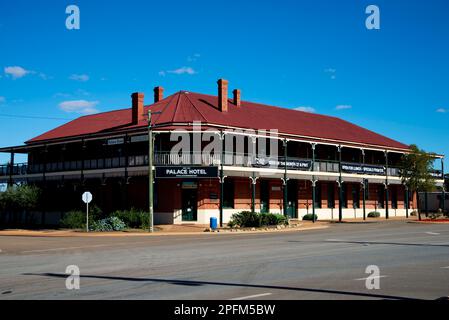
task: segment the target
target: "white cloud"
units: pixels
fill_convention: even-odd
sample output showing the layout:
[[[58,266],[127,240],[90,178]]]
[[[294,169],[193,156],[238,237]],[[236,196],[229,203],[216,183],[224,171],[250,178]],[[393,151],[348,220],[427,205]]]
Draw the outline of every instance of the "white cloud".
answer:
[[[187,61],[190,62],[194,62],[198,60],[201,56],[200,54],[196,53],[192,55],[187,57]]]
[[[163,76],[163,78],[166,74],[166,72],[164,71],[160,71],[158,72],[159,76]]]
[[[71,101],[65,101],[60,103],[59,106],[60,109],[66,112],[72,113],[91,114],[99,112],[95,107],[99,102],[99,101],[74,100],[69,100]]]
[[[32,73],[32,71],[27,70],[19,66],[8,66],[10,67],[5,67],[4,70],[5,74],[8,75],[12,76],[13,79],[16,79],[21,78],[30,73]]]
[[[294,110],[310,113],[315,113],[316,111],[313,107],[307,106],[301,106],[294,108]]]
[[[178,75],[183,74],[187,74],[191,75],[196,74],[196,72],[193,68],[184,66],[182,67],[174,70],[170,70],[166,72],[169,73],[176,74]]]
[[[328,69],[324,69],[324,72],[328,74],[329,74],[331,80],[332,78],[332,80],[336,79],[336,69],[332,68],[326,68]]]
[[[337,110],[343,110],[350,109],[353,107],[350,105],[338,105],[334,108]]]
[[[4,103],[6,101],[5,97],[1,96],[0,97],[0,104]]]
[[[39,72],[39,77],[44,80],[54,79],[52,78],[54,77],[49,76],[46,74],[41,72],[40,74]]]
[[[436,112],[441,113],[445,113],[449,112],[449,110],[444,108],[438,108],[436,111]]]
[[[85,74],[73,74],[68,78],[71,80],[83,82],[85,82],[89,80],[89,76]]]

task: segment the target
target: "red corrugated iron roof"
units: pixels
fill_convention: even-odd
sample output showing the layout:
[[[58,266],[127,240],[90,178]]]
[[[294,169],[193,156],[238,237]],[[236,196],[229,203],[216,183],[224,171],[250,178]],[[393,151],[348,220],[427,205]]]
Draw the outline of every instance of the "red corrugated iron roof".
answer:
[[[277,129],[280,134],[292,134],[313,140],[320,139],[360,144],[368,146],[380,146],[398,149],[408,149],[408,145],[399,142],[335,117],[303,112],[289,109],[242,101],[240,107],[235,106],[230,99],[227,113],[218,110],[218,98],[214,96],[184,91],[180,91],[150,106],[144,108],[146,113],[149,107],[152,111],[162,111],[161,114],[154,115],[153,124],[157,126],[171,126],[175,124],[190,124],[197,121],[205,124],[261,130]],[[109,133],[147,126],[146,118],[135,125],[131,124],[131,108],[80,117],[68,123],[47,132],[26,142],[33,143],[57,139],[82,136],[100,133]]]

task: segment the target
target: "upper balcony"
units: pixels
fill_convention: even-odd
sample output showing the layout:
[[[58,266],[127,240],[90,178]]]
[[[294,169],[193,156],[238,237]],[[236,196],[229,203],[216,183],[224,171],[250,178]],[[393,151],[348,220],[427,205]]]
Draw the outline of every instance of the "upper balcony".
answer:
[[[6,177],[11,176],[25,178],[30,175],[49,173],[61,173],[61,175],[68,172],[81,171],[87,173],[93,170],[118,169],[142,167],[142,169],[148,165],[148,155],[136,155],[125,157],[112,157],[106,158],[71,161],[51,162],[45,164],[32,164],[28,165],[27,163],[15,164],[11,169],[11,165],[4,165],[0,166],[0,177]],[[223,165],[226,166],[252,168],[266,168],[278,170],[293,170],[336,174],[340,172],[340,166],[338,161],[316,159],[314,163],[311,158],[303,158],[287,157],[287,162],[282,156],[276,159],[272,159],[261,157],[256,157],[247,154],[229,153],[224,153]],[[220,166],[221,162],[221,154],[215,154],[187,153],[179,154],[175,154],[168,152],[156,152],[154,156],[154,166],[181,165]],[[366,164],[351,162],[342,162],[341,168],[342,174],[372,175],[381,176],[400,177],[399,167],[387,167],[380,165]],[[435,169],[434,173],[436,179],[442,179],[441,171]]]

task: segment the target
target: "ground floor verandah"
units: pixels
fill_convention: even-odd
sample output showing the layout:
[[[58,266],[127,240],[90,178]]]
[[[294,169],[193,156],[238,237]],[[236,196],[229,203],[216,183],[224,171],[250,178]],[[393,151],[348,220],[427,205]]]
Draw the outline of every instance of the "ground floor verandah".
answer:
[[[220,199],[223,199],[223,223],[227,223],[233,214],[242,211],[251,211],[269,213],[286,214],[292,219],[301,219],[305,215],[314,211],[319,220],[337,220],[341,219],[362,218],[372,211],[377,211],[383,217],[405,216],[417,208],[416,196],[406,193],[404,186],[397,184],[389,184],[387,190],[384,183],[369,183],[364,187],[360,181],[342,182],[340,191],[338,180],[319,181],[315,182],[315,197],[313,197],[313,184],[311,180],[289,179],[286,184],[284,179],[265,177],[235,177],[231,176],[224,179],[222,198],[219,178],[195,179],[155,179],[154,188],[154,220],[156,224],[172,224],[187,223],[208,224],[211,217],[220,218]],[[133,176],[126,179],[122,177],[114,177],[77,180],[52,179],[44,181],[28,182],[38,185],[43,191],[43,202],[38,211],[31,214],[25,212],[23,219],[30,220],[37,224],[56,225],[65,212],[72,210],[81,210],[85,207],[81,200],[81,194],[88,189],[94,196],[93,204],[107,214],[114,211],[133,208],[144,210],[148,210],[148,176]],[[407,207],[406,200],[407,196],[409,201]]]

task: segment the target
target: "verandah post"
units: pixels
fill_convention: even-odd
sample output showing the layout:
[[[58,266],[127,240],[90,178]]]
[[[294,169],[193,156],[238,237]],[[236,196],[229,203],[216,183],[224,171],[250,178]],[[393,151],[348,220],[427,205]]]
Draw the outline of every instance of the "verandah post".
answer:
[[[388,162],[388,151],[385,151],[385,157],[386,165],[385,167],[386,171],[385,190],[385,210],[386,219],[389,219],[389,194],[388,183],[389,185],[388,178],[388,167],[389,169]]]
[[[339,145],[338,147],[337,145],[339,156],[339,178],[338,182],[339,188],[339,222],[342,222],[342,207],[343,203],[342,184],[342,155],[341,148],[343,148]]]
[[[287,173],[287,140],[285,139],[283,140],[284,154],[284,167],[283,190],[283,200],[284,212],[284,216],[286,217],[288,216],[287,205],[288,200],[288,196]]]

